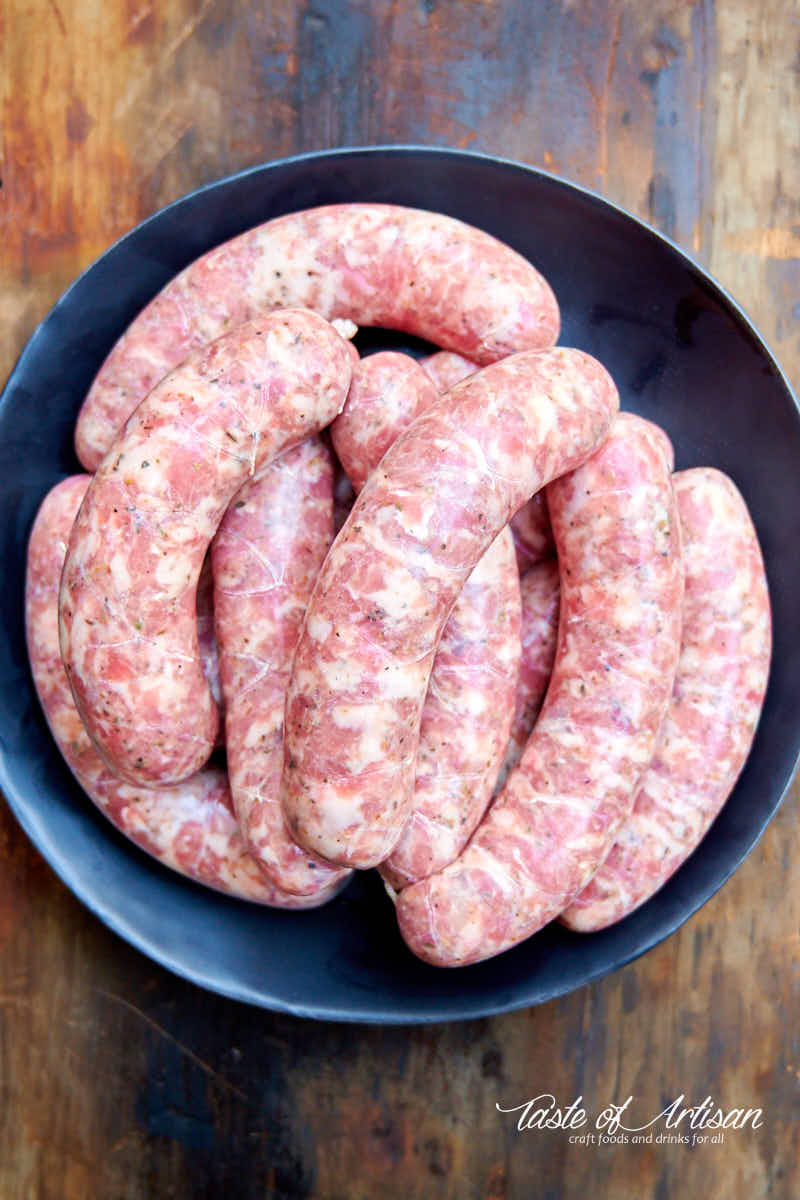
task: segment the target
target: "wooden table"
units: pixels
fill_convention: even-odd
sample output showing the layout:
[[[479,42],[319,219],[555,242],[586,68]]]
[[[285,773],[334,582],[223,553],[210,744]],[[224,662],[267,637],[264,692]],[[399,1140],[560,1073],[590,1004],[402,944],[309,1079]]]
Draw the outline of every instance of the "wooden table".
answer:
[[[800,1195],[798,1046],[800,877],[796,789],[754,852],[725,888],[665,944],[608,979],[551,1004],[498,1018],[413,1030],[312,1024],[255,1011],[204,993],[157,968],[102,927],[61,885],[4,809],[0,814],[0,1189],[3,1200],[166,1197],[493,1197],[787,1197]],[[609,196],[672,236],[722,281],[755,319],[796,384],[800,383],[800,19],[790,2],[551,0],[325,0],[249,5],[238,0],[0,0],[3,107],[0,273],[0,375],[4,378],[36,323],[77,273],[128,227],[189,189],[244,166],[298,151],[351,144],[421,142],[495,152],[549,168]],[[723,1145],[582,1146],[560,1131],[516,1132],[515,1117],[498,1111],[547,1091],[566,1104],[582,1093],[588,1109],[635,1095],[636,1112],[653,1116],[675,1097],[764,1108],[761,1129],[726,1133]]]

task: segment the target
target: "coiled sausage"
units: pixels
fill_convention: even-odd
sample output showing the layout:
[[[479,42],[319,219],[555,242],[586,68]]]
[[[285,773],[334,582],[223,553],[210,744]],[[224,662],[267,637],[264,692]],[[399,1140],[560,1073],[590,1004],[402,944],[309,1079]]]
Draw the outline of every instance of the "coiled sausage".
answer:
[[[331,899],[341,887],[337,883],[309,899],[282,893],[265,879],[247,850],[235,818],[225,772],[216,767],[207,767],[177,787],[161,789],[137,788],[116,778],[95,749],[79,718],[61,659],[58,636],[58,599],[59,583],[70,530],[89,483],[89,476],[72,476],[53,488],[41,505],[29,541],[25,599],[27,645],[36,690],[56,744],[81,787],[101,811],[125,835],[165,865],[209,887],[249,901],[285,908],[312,908]]]
[[[367,868],[384,860],[395,846],[410,811],[421,712],[433,659],[444,623],[468,574],[516,509],[546,482],[583,462],[604,440],[619,402],[613,382],[599,363],[578,350],[557,349],[513,355],[463,381],[428,409],[395,441],[365,485],[322,568],[299,641],[287,697],[283,798],[291,832],[303,846],[331,862]]]
[[[154,784],[179,782],[206,762],[217,734],[218,712],[199,662],[196,614],[197,581],[206,551],[229,503],[240,487],[282,451],[325,426],[343,406],[351,373],[351,348],[322,317],[300,310],[285,310],[246,325],[214,342],[166,377],[138,407],[92,481],[71,534],[62,582],[60,605],[62,654],[79,711],[89,734],[116,774],[132,782]]]
[[[561,602],[557,655],[545,702],[523,756],[462,855],[443,871],[401,892],[396,905],[401,934],[414,953],[437,966],[458,966],[487,959],[519,943],[558,915],[580,891],[608,853],[617,831],[630,811],[639,780],[650,762],[673,685],[679,650],[683,575],[676,507],[662,433],[633,415],[620,414],[605,445],[584,465],[548,487],[548,502],[559,554]]]
[[[484,364],[516,351],[553,345],[559,332],[559,309],[549,285],[527,260],[488,234],[444,215],[392,205],[340,204],[291,213],[250,230],[203,255],[173,279],[137,317],[109,354],[88,394],[79,417],[75,439],[78,458],[88,470],[95,470],[133,409],[170,369],[189,355],[233,327],[276,308],[307,307],[329,319],[344,318],[359,324],[407,331]]]
[[[333,539],[333,464],[331,451],[317,437],[308,439],[279,457],[257,478],[244,486],[231,504],[212,543],[215,612],[225,710],[227,761],[234,807],[249,849],[273,883],[284,891],[314,896],[348,873],[333,869],[303,851],[290,836],[281,811],[279,791],[283,756],[283,714],[289,672],[304,612],[318,572]]]
[[[511,533],[504,529],[477,564],[455,602],[438,645],[422,713],[415,771],[413,806],[399,842],[379,870],[396,890],[445,866],[459,853],[485,811],[509,735],[520,656],[520,589]],[[354,369],[346,406],[331,426],[331,438],[341,462],[359,491],[390,445],[411,422],[437,400],[439,393],[419,363],[404,353],[384,352],[365,357]]]
[[[771,619],[766,577],[757,537],[742,497],[730,479],[713,468],[679,471],[674,480],[684,551],[685,588],[681,653],[672,698],[660,732],[658,750],[638,792],[632,813],[621,828],[608,858],[560,918],[568,927],[580,931],[597,930],[622,919],[652,896],[690,855],[710,827],[736,782],[752,744],[767,684],[771,649]]]

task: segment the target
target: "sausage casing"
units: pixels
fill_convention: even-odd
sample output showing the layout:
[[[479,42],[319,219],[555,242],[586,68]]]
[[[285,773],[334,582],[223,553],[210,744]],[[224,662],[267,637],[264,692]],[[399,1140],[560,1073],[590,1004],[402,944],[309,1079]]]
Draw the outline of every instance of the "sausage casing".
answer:
[[[673,685],[679,652],[683,574],[676,509],[663,433],[636,417],[620,413],[604,446],[583,466],[549,486],[548,500],[559,556],[561,606],[556,660],[544,705],[520,761],[461,856],[445,870],[401,892],[396,906],[402,936],[416,955],[438,966],[458,966],[489,958],[522,941],[558,915],[586,883],[608,853],[617,831],[630,811],[639,780],[650,762]]]
[[[58,588],[70,530],[89,483],[89,476],[74,476],[60,482],[43,501],[30,536],[26,581],[25,610],[28,651],[36,690],[55,741],[78,783],[101,811],[126,836],[165,865],[209,887],[249,901],[284,908],[309,908],[326,902],[340,889],[337,884],[309,899],[282,893],[265,879],[247,850],[235,817],[225,771],[209,766],[176,787],[160,789],[138,788],[116,778],[95,749],[79,718],[61,658],[58,635]]]
[[[342,407],[351,375],[351,349],[327,322],[311,312],[286,310],[243,326],[208,346],[165,378],[139,406],[93,478],[72,531],[62,580],[60,606],[62,654],[80,714],[93,740],[116,774],[134,783],[177,783],[206,762],[218,731],[218,712],[201,667],[197,640],[196,589],[205,554],[228,505],[240,487],[282,451],[325,426]]]
[[[542,485],[585,460],[605,438],[618,405],[617,388],[599,363],[578,350],[557,349],[513,355],[464,380],[427,410],[396,440],[368,480],[323,565],[299,641],[287,697],[283,800],[291,831],[301,844],[331,862],[368,868],[384,860],[396,844],[411,808],[420,717],[433,659],[444,624],[464,581],[512,514]]]
[[[95,470],[135,405],[180,361],[229,329],[277,308],[307,307],[330,320],[341,318],[363,325],[399,329],[461,353],[482,365],[516,351],[553,345],[559,332],[559,309],[549,285],[527,260],[488,234],[444,215],[394,205],[342,204],[293,212],[250,230],[203,255],[172,280],[136,318],[108,356],[88,394],[79,417],[75,439],[78,458],[88,470]]]
[[[676,473],[674,480],[684,552],[685,578],[682,643],[674,690],[660,734],[656,755],[643,780],[631,814],[619,831],[610,855],[560,919],[573,930],[598,930],[623,918],[652,896],[690,855],[710,827],[736,782],[752,744],[767,684],[771,650],[771,621],[768,588],[757,536],[744,501],[732,481],[716,469],[700,468]]]
[[[315,436],[277,458],[258,477],[244,486],[231,504],[212,543],[214,603],[225,714],[227,761],[235,810],[250,850],[272,882],[282,890],[301,895],[316,895],[348,872],[332,869],[299,848],[289,834],[281,811],[279,791],[283,756],[283,711],[291,663],[306,606],[322,562],[333,539],[333,465],[331,451]]]

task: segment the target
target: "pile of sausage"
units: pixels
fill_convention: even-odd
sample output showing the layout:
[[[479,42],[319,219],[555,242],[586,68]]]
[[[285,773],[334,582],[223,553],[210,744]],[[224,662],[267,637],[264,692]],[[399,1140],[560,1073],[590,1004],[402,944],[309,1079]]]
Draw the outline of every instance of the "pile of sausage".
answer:
[[[144,309],[110,353],[80,410],[75,447],[87,473],[63,480],[44,499],[30,537],[26,595],[27,636],[34,681],[54,738],[82,788],[119,829],[164,863],[210,886],[251,901],[287,908],[315,907],[337,894],[354,869],[378,867],[394,900],[401,934],[414,954],[435,965],[458,966],[495,956],[557,918],[573,930],[594,931],[624,917],[654,893],[695,848],[729,795],[750,749],[766,688],[771,648],[770,602],[756,533],[734,483],[713,468],[673,472],[673,448],[662,429],[620,409],[616,386],[599,362],[579,350],[556,347],[560,317],[553,291],[529,262],[487,234],[442,215],[384,205],[352,204],[295,212],[247,232],[193,262]],[[349,337],[363,324],[402,330],[443,348],[422,361],[396,352],[359,357]],[[224,742],[227,766],[213,765]]]

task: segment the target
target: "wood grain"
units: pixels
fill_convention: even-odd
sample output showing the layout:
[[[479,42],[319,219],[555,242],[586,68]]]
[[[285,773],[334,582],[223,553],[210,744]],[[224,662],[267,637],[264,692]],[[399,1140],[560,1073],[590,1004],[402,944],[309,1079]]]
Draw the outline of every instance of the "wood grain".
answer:
[[[800,883],[796,787],[755,851],[721,893],[666,943],[614,976],[549,1005],[495,1019],[409,1030],[307,1024],[222,1001],[166,974],[107,932],[63,889],[4,809],[0,817],[0,1191],[5,1200],[218,1196],[265,1197],[542,1197],[795,1196],[800,1194],[800,1048],[798,1044]],[[5,376],[36,323],[75,275],[130,225],[189,189],[240,167],[300,150],[350,144],[420,142],[491,151],[547,167],[600,191],[662,229],[706,264],[755,319],[795,383],[800,383],[800,28],[793,7],[777,0],[541,2],[526,0],[319,0],[261,5],[222,0],[0,0],[2,115],[0,174],[0,376]],[[592,1111],[633,1094],[644,1121],[678,1095],[764,1109],[762,1129],[728,1134],[722,1146],[576,1147],[559,1131],[516,1132],[513,1117],[496,1111],[547,1090],[565,1104],[581,1092]]]

